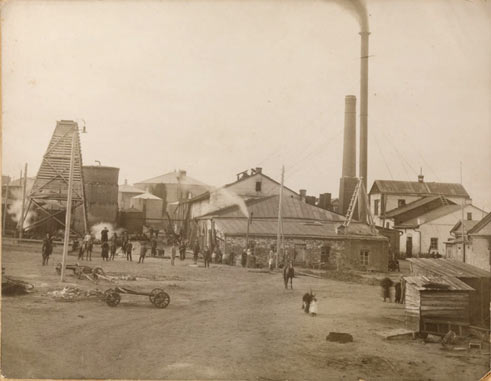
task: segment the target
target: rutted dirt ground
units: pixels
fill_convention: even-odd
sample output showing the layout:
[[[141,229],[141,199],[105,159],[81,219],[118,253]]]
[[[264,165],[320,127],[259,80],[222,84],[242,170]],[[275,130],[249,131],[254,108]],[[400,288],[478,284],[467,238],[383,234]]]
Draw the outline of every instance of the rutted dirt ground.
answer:
[[[118,285],[145,291],[158,287],[164,288],[171,295],[171,303],[165,310],[155,308],[145,296],[123,296],[119,306],[112,308],[96,298],[73,302],[55,301],[46,292],[69,285],[86,290],[98,288],[104,290],[114,285],[102,280],[96,285],[87,280],[77,280],[69,270],[66,283],[60,284],[54,265],[62,260],[60,254],[53,254],[49,266],[41,267],[41,255],[34,250],[4,247],[1,261],[8,275],[33,283],[37,292],[25,296],[3,297],[2,305],[2,375],[16,378],[107,378],[162,379],[335,380],[381,379],[436,380],[477,380],[489,369],[489,348],[467,352],[448,352],[442,350],[440,344],[425,344],[420,340],[385,341],[377,332],[403,327],[403,306],[381,301],[379,287],[301,276],[294,279],[294,290],[284,290],[280,273],[253,272],[243,268],[215,265],[208,269],[191,266],[190,258],[171,266],[168,259],[147,258],[143,265],[117,258],[114,262],[102,262],[97,252],[90,266],[102,266],[105,271],[135,275],[148,279],[133,281],[118,281]],[[301,298],[311,287],[319,300],[319,315],[311,318],[301,310]],[[329,331],[346,332],[353,335],[355,342],[344,344],[326,342]],[[76,263],[75,257],[69,257],[68,263]]]

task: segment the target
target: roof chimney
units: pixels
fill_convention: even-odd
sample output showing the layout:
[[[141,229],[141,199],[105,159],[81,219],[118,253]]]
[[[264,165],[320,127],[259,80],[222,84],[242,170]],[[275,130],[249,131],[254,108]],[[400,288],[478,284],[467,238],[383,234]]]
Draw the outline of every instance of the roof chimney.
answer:
[[[306,195],[307,191],[304,189],[300,189],[299,192],[301,201],[305,201],[306,199]]]
[[[256,173],[261,174],[262,172],[262,168],[261,167],[257,167],[255,168],[256,172]]]
[[[418,181],[419,183],[423,183],[424,181],[424,175],[422,173],[422,168],[420,168],[420,174],[418,176]]]

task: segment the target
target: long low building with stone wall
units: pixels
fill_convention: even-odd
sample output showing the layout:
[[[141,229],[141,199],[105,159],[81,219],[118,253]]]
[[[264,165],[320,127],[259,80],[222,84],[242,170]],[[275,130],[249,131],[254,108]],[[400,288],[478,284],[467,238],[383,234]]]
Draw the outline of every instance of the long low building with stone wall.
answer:
[[[282,212],[283,249],[280,253],[279,261],[283,262],[286,258],[294,260],[295,264],[310,267],[323,265],[340,270],[350,269],[374,271],[387,271],[389,258],[388,239],[366,224],[353,221],[346,230],[342,227],[344,216],[310,205],[295,198],[286,198],[283,203]],[[218,246],[228,259],[232,253],[239,264],[241,254],[246,248],[248,242],[254,253],[258,266],[266,266],[270,250],[276,251],[278,227],[278,195],[256,200],[246,202],[249,217],[245,216],[244,211],[237,206],[229,207],[198,218],[193,225],[193,241],[199,241],[201,248]]]

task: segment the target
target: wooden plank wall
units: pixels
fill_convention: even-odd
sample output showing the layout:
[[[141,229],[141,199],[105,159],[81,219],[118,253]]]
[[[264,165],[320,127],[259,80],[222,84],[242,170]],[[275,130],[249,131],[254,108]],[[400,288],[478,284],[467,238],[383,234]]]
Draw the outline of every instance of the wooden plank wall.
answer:
[[[434,319],[469,323],[469,292],[465,291],[444,291],[440,290],[436,291],[432,290],[422,290],[420,293],[420,297],[421,319]]]

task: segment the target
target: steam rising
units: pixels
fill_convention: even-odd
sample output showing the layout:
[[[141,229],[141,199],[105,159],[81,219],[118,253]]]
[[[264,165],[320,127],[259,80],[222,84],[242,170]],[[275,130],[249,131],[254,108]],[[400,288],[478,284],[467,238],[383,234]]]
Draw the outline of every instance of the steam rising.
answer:
[[[249,217],[249,213],[246,205],[243,199],[233,192],[225,188],[220,188],[213,192],[210,196],[210,202],[202,212],[204,214],[212,212],[219,209],[227,207],[233,205],[237,205],[240,209],[244,216]]]
[[[11,194],[14,200],[12,204],[8,206],[7,212],[11,217],[13,221],[17,223],[20,221],[22,212],[22,190],[14,190]],[[36,213],[34,211],[30,210],[27,214],[24,220],[23,227],[24,228],[30,225],[36,217]],[[9,196],[11,191],[9,189]]]
[[[100,239],[101,237],[101,231],[105,228],[103,227],[107,227],[108,231],[108,236],[110,239],[114,232],[115,233],[119,236],[122,234],[123,230],[122,228],[115,229],[114,225],[111,223],[101,222],[91,227],[91,233],[96,239]]]
[[[362,32],[368,32],[369,30],[368,13],[367,15],[366,5],[364,0],[328,0],[335,3],[347,10],[353,15],[355,16],[360,26]]]

